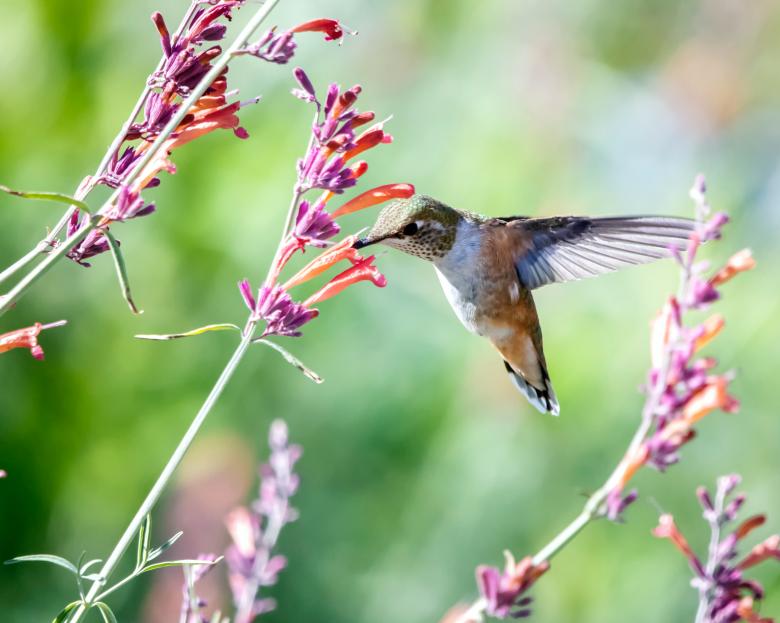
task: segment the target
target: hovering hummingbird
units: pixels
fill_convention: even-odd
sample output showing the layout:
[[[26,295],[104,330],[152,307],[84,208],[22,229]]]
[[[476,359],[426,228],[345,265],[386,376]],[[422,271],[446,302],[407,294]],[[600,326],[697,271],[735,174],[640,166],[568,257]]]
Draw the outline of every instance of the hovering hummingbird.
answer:
[[[531,291],[547,284],[576,280],[606,273],[631,265],[642,264],[669,256],[671,245],[683,246],[694,228],[694,221],[675,217],[633,216],[595,218],[576,216],[537,218],[518,216],[495,218],[454,209],[428,196],[415,195],[385,206],[367,236],[355,242],[356,249],[381,243],[433,263],[446,297],[462,324],[470,331],[487,338],[503,357],[504,365],[514,385],[539,411],[558,415],[560,410],[550,379],[543,350],[541,327]]]

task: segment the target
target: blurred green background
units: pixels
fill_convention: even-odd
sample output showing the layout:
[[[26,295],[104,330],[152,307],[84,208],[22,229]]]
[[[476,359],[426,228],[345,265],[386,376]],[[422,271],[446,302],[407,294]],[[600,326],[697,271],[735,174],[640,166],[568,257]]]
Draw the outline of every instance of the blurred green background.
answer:
[[[725,287],[726,331],[709,350],[740,373],[733,390],[744,403],[741,414],[708,416],[680,464],[664,475],[648,471],[637,478],[642,495],[623,525],[595,524],[554,560],[552,572],[533,590],[536,621],[691,621],[696,606],[685,561],[670,545],[649,536],[660,508],[673,512],[694,545],[704,547],[707,536],[693,492],[728,471],[743,473],[750,511],[767,511],[770,526],[780,527],[777,374],[780,367],[777,281],[780,184],[780,6],[773,0],[517,2],[308,0],[282,3],[269,22],[286,26],[324,15],[340,18],[361,33],[340,47],[301,35],[297,60],[321,89],[330,81],[364,85],[361,107],[389,116],[396,143],[373,151],[362,187],[403,180],[453,206],[495,215],[691,213],[687,192],[697,171],[707,173],[712,204],[734,216],[724,241],[705,250],[716,261],[749,244],[760,267]],[[539,291],[547,357],[563,411],[559,419],[540,416],[514,391],[490,345],[465,333],[447,306],[431,268],[390,251],[379,259],[391,285],[383,291],[364,284],[321,306],[322,316],[286,346],[327,379],[320,387],[308,382],[268,349],[250,352],[156,511],[156,539],[185,530],[173,553],[182,558],[225,547],[223,515],[252,494],[270,420],[282,416],[306,451],[301,462],[300,520],[285,531],[280,546],[291,562],[272,594],[280,606],[266,621],[435,622],[454,602],[475,597],[475,564],[500,562],[504,547],[520,555],[537,550],[575,515],[616,462],[637,422],[647,358],[647,323],[677,281],[671,262]],[[242,277],[261,278],[273,251],[310,118],[307,106],[289,96],[292,69],[242,59],[230,68],[230,85],[264,100],[241,114],[250,141],[218,131],[174,154],[179,172],[145,195],[159,207],[152,217],[116,227],[143,316],[131,317],[119,295],[109,256],[99,257],[91,269],[60,263],[0,324],[0,331],[66,317],[70,325],[44,334],[45,364],[19,350],[0,356],[0,465],[10,473],[0,484],[0,558],[45,551],[69,557],[107,555],[235,346],[229,333],[165,344],[135,341],[133,334],[178,331],[213,322],[241,322],[246,314],[234,284]],[[94,169],[159,56],[158,39],[148,16],[157,8],[175,25],[185,1],[35,0],[0,7],[0,83],[0,182],[16,187],[70,191]],[[1,619],[10,623],[47,620],[75,594],[70,578],[59,569],[31,565],[0,568]],[[177,621],[180,572],[168,570],[130,585],[112,598],[120,621]],[[1,198],[0,266],[26,251],[58,217],[60,208]],[[757,572],[769,592],[763,613],[780,615],[780,572],[770,564]],[[224,569],[203,590],[213,603],[225,603]],[[370,212],[344,218],[347,230],[370,224]]]

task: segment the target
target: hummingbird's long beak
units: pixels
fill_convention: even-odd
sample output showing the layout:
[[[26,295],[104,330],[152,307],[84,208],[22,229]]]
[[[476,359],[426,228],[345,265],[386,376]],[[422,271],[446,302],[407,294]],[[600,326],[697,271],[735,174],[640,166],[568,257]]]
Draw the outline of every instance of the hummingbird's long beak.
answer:
[[[359,239],[351,246],[355,249],[361,249],[376,243],[382,239],[373,239],[366,237]]]

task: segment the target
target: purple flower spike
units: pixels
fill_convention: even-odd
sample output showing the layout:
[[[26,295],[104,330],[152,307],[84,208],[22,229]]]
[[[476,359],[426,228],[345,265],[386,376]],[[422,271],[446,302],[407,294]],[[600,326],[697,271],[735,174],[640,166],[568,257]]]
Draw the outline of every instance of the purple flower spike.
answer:
[[[740,621],[750,621],[756,623],[767,623],[772,620],[760,618],[754,609],[754,602],[763,598],[764,588],[756,581],[745,577],[745,570],[765,560],[772,558],[780,560],[780,536],[774,534],[757,545],[742,559],[738,560],[738,547],[742,539],[766,521],[763,515],[753,516],[739,524],[733,532],[722,536],[724,527],[734,520],[745,499],[741,494],[729,500],[741,478],[736,475],[728,475],[718,479],[714,497],[703,487],[697,488],[697,496],[704,510],[704,517],[709,524],[712,536],[706,564],[702,564],[693,552],[687,541],[677,528],[671,515],[663,515],[654,533],[658,537],[667,538],[688,558],[695,575],[690,584],[699,591],[699,621],[706,623],[736,623]]]
[[[293,234],[311,246],[323,248],[328,245],[326,241],[340,233],[340,228],[333,220],[320,201],[310,205],[308,201],[303,200],[300,205]]]
[[[258,593],[262,587],[275,585],[279,574],[287,565],[286,557],[273,553],[280,532],[285,525],[295,520],[297,516],[289,501],[297,489],[298,478],[294,471],[295,464],[301,455],[301,447],[289,443],[287,426],[283,420],[277,420],[272,423],[269,434],[269,444],[271,451],[269,462],[260,468],[261,480],[259,498],[249,507],[238,507],[225,520],[233,542],[226,552],[226,560],[229,571],[229,581],[236,609],[235,623],[251,623],[257,616],[275,609],[275,602],[271,599],[258,597]]]

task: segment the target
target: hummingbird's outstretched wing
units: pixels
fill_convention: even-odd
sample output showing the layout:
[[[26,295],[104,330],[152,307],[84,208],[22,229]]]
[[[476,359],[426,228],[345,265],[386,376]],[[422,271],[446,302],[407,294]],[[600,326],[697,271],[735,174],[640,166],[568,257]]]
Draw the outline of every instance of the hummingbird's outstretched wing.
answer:
[[[537,218],[505,220],[504,228],[513,233],[515,264],[520,281],[530,290],[552,283],[576,280],[606,273],[631,265],[642,264],[670,256],[669,246],[684,247],[696,224],[692,220],[673,217],[640,216],[636,217],[608,217],[604,218],[570,217]]]

